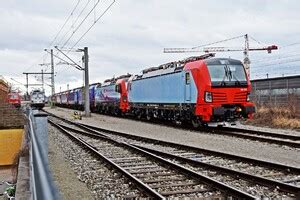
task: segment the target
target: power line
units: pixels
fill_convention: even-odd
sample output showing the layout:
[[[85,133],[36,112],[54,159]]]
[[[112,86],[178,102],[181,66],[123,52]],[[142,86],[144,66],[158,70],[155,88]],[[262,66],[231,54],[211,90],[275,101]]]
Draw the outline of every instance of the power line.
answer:
[[[54,43],[58,36],[61,32],[71,17],[79,4],[81,0],[78,0],[77,4],[75,6],[66,20],[56,35],[49,45],[48,44],[49,47]]]
[[[90,2],[90,0],[88,0],[88,1],[85,5],[84,7],[79,14],[75,20],[71,25],[68,31],[66,31],[64,35],[62,37],[57,44],[58,46],[60,44],[67,35],[72,29],[74,25],[75,25],[79,18],[86,8]]]
[[[84,18],[81,22],[75,29],[70,36],[66,41],[61,48],[64,48],[66,45],[70,40],[73,36],[78,30],[88,17],[97,6],[99,4],[100,0],[97,1],[97,2],[93,7]]]
[[[250,38],[254,41],[261,45],[268,45],[257,40],[251,36],[249,34],[249,38]]]
[[[279,50],[279,54],[275,55],[271,55],[260,57],[254,61],[257,62],[258,62],[270,59],[274,59],[280,57],[284,57],[292,55],[295,55],[292,53],[297,53],[300,51],[298,50],[293,50],[295,51],[280,52]]]
[[[209,43],[202,45],[197,46],[195,47],[190,48],[192,49],[197,49],[198,48],[207,46],[220,43],[225,42],[236,39],[244,37],[244,35],[240,35],[242,36],[238,36],[222,40],[215,42]]]
[[[115,2],[115,0],[113,0],[113,1],[105,10],[94,22],[88,29],[78,40],[71,48],[72,50],[83,38],[92,28],[104,15],[112,6]]]
[[[284,48],[292,46],[299,45],[300,43],[300,42],[294,42],[296,43],[292,43],[281,47],[282,48]]]
[[[252,62],[252,64],[259,64],[264,63],[262,64],[272,62],[275,60],[283,60],[291,57],[295,57],[300,56],[300,53],[292,55],[290,55],[280,56],[272,58],[268,58],[270,59],[266,61],[266,59],[258,61]]]
[[[38,58],[40,59],[36,59],[33,64],[32,64],[27,68],[23,71],[28,71],[30,69],[34,67],[39,60],[44,60],[44,58],[48,55],[44,54],[40,57]]]
[[[75,68],[79,70],[85,70],[72,59],[61,50],[56,46],[55,48],[66,57],[73,63]]]
[[[75,6],[72,10],[70,14],[67,18],[62,26],[54,38],[50,43],[48,46],[49,47],[55,42],[59,35],[62,31],[63,29],[66,25],[73,15],[79,4],[80,4],[81,0],[78,0],[76,5]],[[47,52],[45,55],[46,55],[43,59],[43,64],[48,56]],[[44,67],[44,69],[46,72],[49,68],[48,64],[45,69]]]
[[[264,65],[262,65],[254,66],[254,68],[262,67],[266,67],[270,66],[279,65],[286,64],[287,63],[300,62],[300,59],[295,59],[293,60],[288,60],[283,62],[273,63],[268,64]]]

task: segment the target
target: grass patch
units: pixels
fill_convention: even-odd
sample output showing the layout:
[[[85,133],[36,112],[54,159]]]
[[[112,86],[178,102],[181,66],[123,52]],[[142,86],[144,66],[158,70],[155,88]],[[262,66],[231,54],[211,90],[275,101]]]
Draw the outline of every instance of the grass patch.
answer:
[[[272,127],[279,128],[284,128],[300,130],[300,109],[296,107],[298,106],[293,105],[289,106],[285,106],[263,105],[257,105],[257,111],[254,116],[255,117],[251,120],[247,120],[246,124],[247,124]]]

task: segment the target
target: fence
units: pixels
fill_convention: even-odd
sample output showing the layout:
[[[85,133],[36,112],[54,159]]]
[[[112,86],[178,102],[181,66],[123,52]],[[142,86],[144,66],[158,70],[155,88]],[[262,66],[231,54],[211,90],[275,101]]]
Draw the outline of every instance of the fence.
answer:
[[[298,76],[281,77],[265,79],[252,80],[251,83],[252,83],[252,87],[251,100],[258,104],[268,104],[281,106],[284,105],[294,105],[298,107],[300,107],[300,75],[296,75]]]
[[[48,136],[47,125],[47,115],[38,113],[34,113],[29,107],[26,111],[26,114],[28,118],[28,122],[27,126],[29,132],[27,140],[29,141],[30,147],[30,151],[29,153],[30,157],[29,161],[30,165],[30,185],[31,189],[32,197],[31,199],[36,200],[41,199],[54,200],[59,199],[59,194],[55,185],[52,178],[48,165],[48,139],[47,141]]]

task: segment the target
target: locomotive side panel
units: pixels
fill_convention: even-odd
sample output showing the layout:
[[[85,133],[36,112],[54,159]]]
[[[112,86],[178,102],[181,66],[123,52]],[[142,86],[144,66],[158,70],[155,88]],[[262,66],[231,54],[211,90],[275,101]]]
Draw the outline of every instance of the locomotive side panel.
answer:
[[[75,103],[75,90],[71,90],[69,91],[68,100],[68,105],[71,107],[73,107]]]
[[[112,85],[101,87],[96,88],[95,95],[95,99],[96,103],[114,103],[119,101],[120,99],[120,94],[116,92],[115,91],[115,86],[114,84]]]
[[[97,87],[95,90],[95,103],[96,105],[95,110],[101,113],[115,113],[115,114],[119,113],[120,95],[120,93],[117,93],[115,90],[115,84],[111,84],[113,85],[101,86],[103,87]]]
[[[194,81],[192,76],[189,76],[190,79],[188,83],[188,87],[186,87],[185,72],[177,72],[175,73],[167,74],[160,76],[158,76],[142,79],[132,81],[132,82],[128,91],[129,99],[129,103],[145,103],[168,104],[175,104],[192,103],[196,103],[196,93],[195,89],[196,89]],[[186,96],[190,96],[187,99]]]

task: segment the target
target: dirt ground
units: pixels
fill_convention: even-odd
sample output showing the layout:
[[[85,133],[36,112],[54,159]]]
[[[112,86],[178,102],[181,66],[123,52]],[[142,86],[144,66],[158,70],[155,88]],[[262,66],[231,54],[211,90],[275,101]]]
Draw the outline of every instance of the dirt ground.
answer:
[[[82,200],[94,199],[92,195],[90,190],[86,187],[86,184],[80,181],[79,180],[74,172],[71,168],[69,162],[65,160],[64,155],[61,149],[56,144],[54,140],[51,135],[51,130],[49,130],[49,151],[48,155],[49,161],[49,166],[53,176],[55,182],[59,190],[61,197],[61,199],[65,200],[84,199]]]
[[[0,166],[0,196],[0,200],[5,199],[4,196],[1,196],[3,194],[4,190],[4,185],[2,183],[6,181],[9,182],[11,182],[13,179],[12,170],[11,172],[12,168],[9,166]]]

